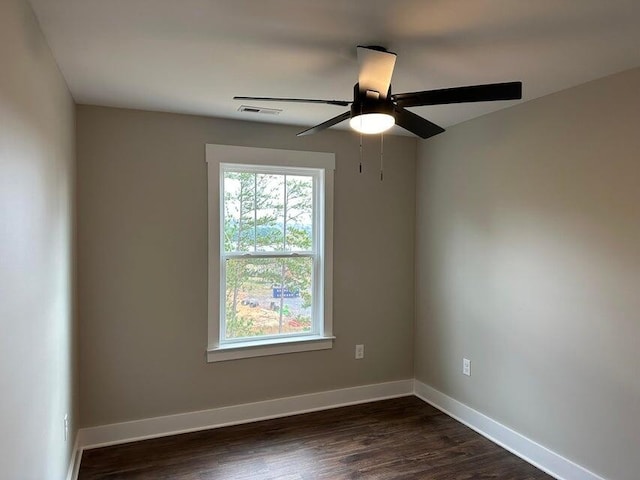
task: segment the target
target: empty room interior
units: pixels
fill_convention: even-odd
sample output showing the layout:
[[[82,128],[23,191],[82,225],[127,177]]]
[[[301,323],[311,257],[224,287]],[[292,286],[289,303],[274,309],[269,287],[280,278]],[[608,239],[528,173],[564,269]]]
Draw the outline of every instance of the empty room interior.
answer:
[[[640,471],[640,2],[633,0],[536,1],[468,0],[339,1],[249,0],[0,0],[0,478],[10,480],[168,479],[222,479],[639,480]]]

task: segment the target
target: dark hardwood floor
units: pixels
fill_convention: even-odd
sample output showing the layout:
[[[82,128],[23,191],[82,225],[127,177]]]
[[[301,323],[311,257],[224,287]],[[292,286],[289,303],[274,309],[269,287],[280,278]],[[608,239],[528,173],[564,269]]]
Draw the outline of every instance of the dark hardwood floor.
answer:
[[[103,479],[244,480],[280,479],[287,480],[336,479],[398,479],[461,480],[497,479],[506,480],[539,480],[552,478],[415,397],[400,398],[248,424],[191,433],[84,451],[82,459],[79,480]]]

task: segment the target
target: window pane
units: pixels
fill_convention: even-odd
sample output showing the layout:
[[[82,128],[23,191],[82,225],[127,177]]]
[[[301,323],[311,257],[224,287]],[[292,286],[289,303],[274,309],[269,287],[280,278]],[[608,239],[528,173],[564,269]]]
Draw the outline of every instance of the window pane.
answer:
[[[277,310],[281,312],[282,330],[289,333],[311,332],[313,328],[312,321],[312,281],[313,259],[309,257],[292,258],[280,259],[281,267],[283,274],[282,283],[273,285],[272,294]]]
[[[226,279],[225,318],[226,324],[225,339],[232,339],[258,337],[266,335],[275,335],[298,334],[313,331],[312,320],[312,280],[313,259],[309,257],[298,257],[294,258],[253,258],[227,259],[226,264]]]
[[[223,208],[224,220],[224,251],[252,251],[255,241],[254,232],[255,190],[255,173],[224,172],[224,204]]]
[[[261,174],[256,174],[256,198],[257,202],[256,217],[256,250],[264,252],[267,251],[282,251],[284,248],[284,181],[285,177],[283,175]]]
[[[312,250],[313,226],[313,177],[288,175],[286,178],[287,205],[286,214],[287,225],[286,234],[286,247],[288,251],[307,251]]]

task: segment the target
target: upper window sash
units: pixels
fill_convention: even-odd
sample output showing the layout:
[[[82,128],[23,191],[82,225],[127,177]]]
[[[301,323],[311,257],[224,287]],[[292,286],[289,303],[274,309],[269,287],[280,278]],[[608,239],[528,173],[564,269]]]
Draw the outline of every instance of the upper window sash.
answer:
[[[290,253],[307,254],[312,253],[321,255],[322,249],[323,224],[324,216],[324,169],[322,168],[240,164],[221,162],[219,167],[220,215],[220,248],[221,256],[235,256],[247,254],[283,254]],[[282,243],[281,247],[270,250],[270,246],[264,246],[258,249],[256,224],[258,220],[256,216],[258,209],[253,205],[254,218],[253,245],[240,246],[241,238],[231,240],[232,249],[226,250],[225,225],[227,218],[225,209],[227,205],[226,201],[225,176],[229,173],[249,173],[255,175],[269,175],[280,176],[284,178],[282,222],[283,222]],[[287,232],[288,213],[287,208],[287,176],[309,178],[311,182],[311,210],[310,215],[311,239],[311,248],[306,248],[291,246],[287,242],[288,237]],[[258,196],[257,191],[253,191],[254,203]]]

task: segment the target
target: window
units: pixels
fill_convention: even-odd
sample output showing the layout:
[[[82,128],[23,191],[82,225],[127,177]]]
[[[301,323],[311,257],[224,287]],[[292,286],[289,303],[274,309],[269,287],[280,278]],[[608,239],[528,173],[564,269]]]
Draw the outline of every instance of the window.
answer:
[[[209,187],[209,340],[207,354],[209,362],[276,354],[332,348],[332,278],[333,174],[335,163],[334,154],[218,145],[206,145]]]

